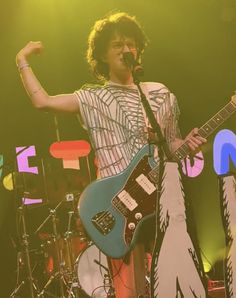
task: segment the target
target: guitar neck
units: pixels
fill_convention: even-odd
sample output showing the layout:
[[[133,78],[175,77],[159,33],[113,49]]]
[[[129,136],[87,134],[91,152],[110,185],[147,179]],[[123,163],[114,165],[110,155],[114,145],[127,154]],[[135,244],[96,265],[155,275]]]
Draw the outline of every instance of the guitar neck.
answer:
[[[231,101],[227,104],[216,114],[202,126],[199,128],[198,133],[201,137],[206,138],[209,136],[222,124],[236,111],[236,104],[232,101]],[[178,162],[187,157],[187,155],[189,155],[191,150],[188,145],[186,141],[178,149],[172,153],[172,159]],[[159,169],[159,164],[158,164],[149,172],[149,176],[153,182],[158,181]]]
[[[199,128],[198,133],[201,137],[206,138],[209,136],[222,124],[236,111],[236,105],[231,101],[223,107],[220,111],[207,121],[204,125]],[[190,149],[187,143],[188,142],[184,142],[172,155],[174,160],[179,161],[183,159],[190,153]]]

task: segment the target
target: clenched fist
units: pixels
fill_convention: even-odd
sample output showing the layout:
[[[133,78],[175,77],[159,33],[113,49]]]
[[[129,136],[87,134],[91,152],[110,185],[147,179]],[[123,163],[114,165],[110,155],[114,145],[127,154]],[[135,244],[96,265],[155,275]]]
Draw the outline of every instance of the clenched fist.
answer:
[[[30,55],[35,54],[41,54],[43,50],[43,47],[42,42],[38,41],[34,42],[35,41],[31,41],[27,43],[26,46],[19,51],[16,57],[16,61],[17,65],[18,65],[23,62],[27,61],[27,59]]]

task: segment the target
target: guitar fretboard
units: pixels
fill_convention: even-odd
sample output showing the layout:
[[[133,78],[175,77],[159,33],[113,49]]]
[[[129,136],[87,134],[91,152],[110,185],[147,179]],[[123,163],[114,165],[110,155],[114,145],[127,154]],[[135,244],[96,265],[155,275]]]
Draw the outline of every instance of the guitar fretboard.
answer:
[[[199,128],[198,133],[201,137],[206,138],[209,136],[222,124],[236,111],[236,105],[231,101],[223,107],[220,111],[207,121],[204,125]],[[185,141],[174,153],[173,151],[172,156],[175,161],[179,161],[183,159],[189,154],[191,150],[188,145]],[[159,167],[157,164],[152,170],[149,174],[150,178],[154,181],[157,181],[159,169]]]

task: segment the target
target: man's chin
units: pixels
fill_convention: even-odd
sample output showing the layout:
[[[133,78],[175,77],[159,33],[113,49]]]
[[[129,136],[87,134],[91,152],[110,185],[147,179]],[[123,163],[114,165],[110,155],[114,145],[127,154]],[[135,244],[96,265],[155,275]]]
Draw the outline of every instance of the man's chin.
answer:
[[[126,72],[131,73],[131,71],[129,67],[125,64],[123,64],[120,69],[122,69],[120,70]]]

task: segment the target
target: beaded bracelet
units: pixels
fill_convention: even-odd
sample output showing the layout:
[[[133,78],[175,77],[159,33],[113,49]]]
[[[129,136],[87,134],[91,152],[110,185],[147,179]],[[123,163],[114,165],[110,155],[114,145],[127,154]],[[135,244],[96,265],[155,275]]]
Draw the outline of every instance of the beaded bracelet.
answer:
[[[23,64],[19,66],[18,67],[19,72],[23,69],[27,67],[31,67],[30,66],[28,63],[24,63],[26,64]]]

